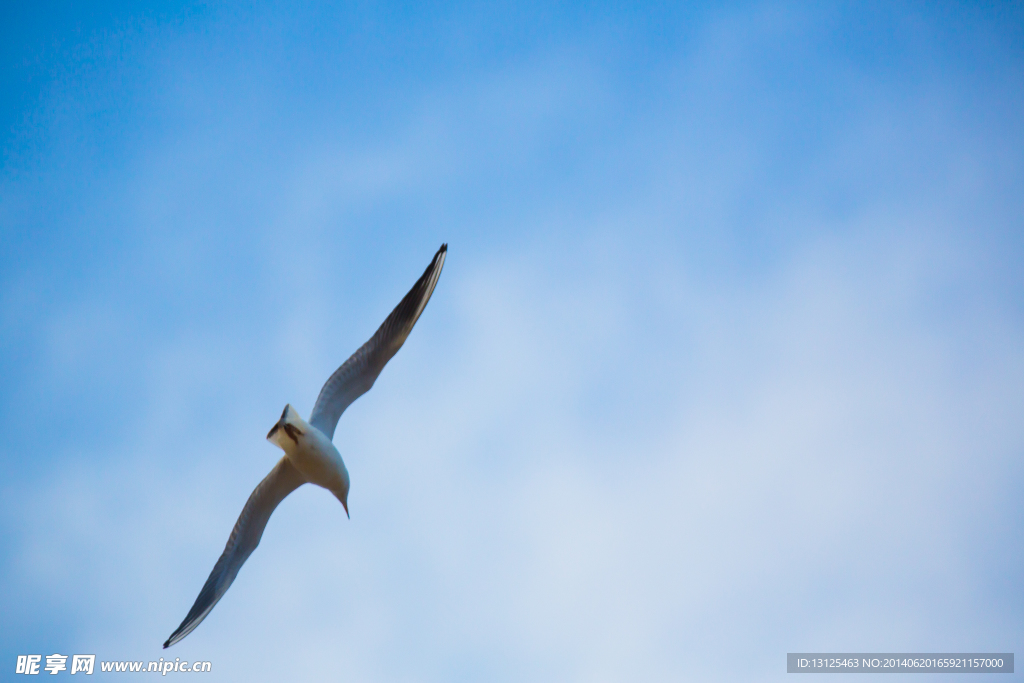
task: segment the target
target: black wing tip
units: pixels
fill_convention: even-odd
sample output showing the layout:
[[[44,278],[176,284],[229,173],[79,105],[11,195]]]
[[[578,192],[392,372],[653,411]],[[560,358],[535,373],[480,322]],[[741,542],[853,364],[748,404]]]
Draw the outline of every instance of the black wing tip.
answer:
[[[163,649],[167,649],[170,645],[171,644],[170,639],[167,639],[163,645]]]
[[[406,301],[406,299],[422,294],[422,287],[431,280],[430,279],[438,274],[446,256],[448,244],[443,242],[441,246],[437,251],[431,261],[422,275],[400,304],[400,308]]]

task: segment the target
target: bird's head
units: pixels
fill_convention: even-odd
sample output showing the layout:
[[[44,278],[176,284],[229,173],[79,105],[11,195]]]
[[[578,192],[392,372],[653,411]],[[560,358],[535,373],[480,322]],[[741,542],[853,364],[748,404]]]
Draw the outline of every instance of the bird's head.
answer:
[[[343,506],[346,513],[346,516],[350,518],[348,506],[348,497],[350,489],[350,478],[347,469],[342,461],[341,466],[341,479],[340,486],[331,489],[332,492]]]
[[[349,489],[349,483],[346,475],[344,488],[340,495],[336,494],[340,502],[341,502],[346,513],[346,516],[350,518],[349,512],[347,504],[347,500]]]

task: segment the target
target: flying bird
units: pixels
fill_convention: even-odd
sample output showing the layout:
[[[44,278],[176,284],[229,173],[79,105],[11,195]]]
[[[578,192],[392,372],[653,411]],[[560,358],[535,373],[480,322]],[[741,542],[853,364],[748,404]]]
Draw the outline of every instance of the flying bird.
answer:
[[[308,421],[304,421],[291,404],[286,405],[280,418],[267,435],[267,439],[282,449],[285,454],[249,497],[231,533],[224,550],[184,620],[162,646],[167,648],[183,639],[201,623],[227,591],[241,567],[258,545],[271,514],[285,497],[304,483],[312,483],[327,489],[340,501],[348,517],[347,497],[350,485],[349,475],[342,459],[332,440],[338,420],[347,407],[371,388],[385,365],[400,349],[428,302],[439,278],[446,256],[447,244],[442,244],[424,273],[369,340],[330,376],[321,390]]]

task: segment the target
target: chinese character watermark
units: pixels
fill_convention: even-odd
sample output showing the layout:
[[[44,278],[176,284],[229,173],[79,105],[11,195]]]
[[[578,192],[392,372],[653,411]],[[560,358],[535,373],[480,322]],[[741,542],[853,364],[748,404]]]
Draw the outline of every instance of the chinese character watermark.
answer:
[[[17,655],[16,674],[27,674],[35,675],[39,673],[39,665],[43,655]]]
[[[55,654],[46,656],[47,663],[45,669],[50,675],[56,675],[58,672],[66,670],[66,662],[68,658],[66,655]]]
[[[70,673],[75,674],[80,672],[91,675],[93,672],[95,660],[95,654],[91,655],[74,655],[72,659],[72,667]]]

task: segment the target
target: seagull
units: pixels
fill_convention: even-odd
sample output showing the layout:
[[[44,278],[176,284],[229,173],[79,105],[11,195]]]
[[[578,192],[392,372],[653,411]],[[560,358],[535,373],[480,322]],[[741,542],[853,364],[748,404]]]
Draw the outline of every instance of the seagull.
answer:
[[[184,620],[163,645],[165,649],[182,640],[201,623],[227,591],[241,567],[258,545],[271,514],[285,497],[304,483],[313,483],[328,490],[340,501],[348,517],[347,497],[350,485],[349,475],[342,459],[332,440],[338,420],[347,407],[371,388],[387,362],[398,352],[427,304],[438,281],[446,256],[447,244],[442,244],[424,273],[369,340],[330,376],[321,390],[307,423],[290,404],[286,405],[280,418],[267,435],[268,440],[283,450],[285,454],[249,497],[230,535],[224,550]]]

